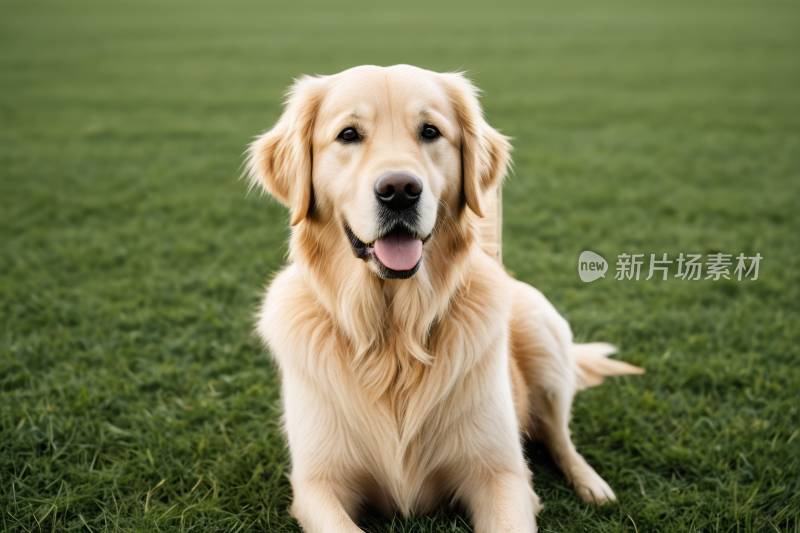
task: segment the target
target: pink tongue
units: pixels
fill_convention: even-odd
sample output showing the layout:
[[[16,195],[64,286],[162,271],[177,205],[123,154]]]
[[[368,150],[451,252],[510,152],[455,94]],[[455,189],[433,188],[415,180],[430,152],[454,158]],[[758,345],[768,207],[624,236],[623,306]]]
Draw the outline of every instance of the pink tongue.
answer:
[[[414,237],[406,231],[399,230],[391,233],[377,240],[374,245],[374,250],[377,257],[383,265],[393,270],[401,271],[410,270],[419,262],[422,254],[422,243],[421,239]]]

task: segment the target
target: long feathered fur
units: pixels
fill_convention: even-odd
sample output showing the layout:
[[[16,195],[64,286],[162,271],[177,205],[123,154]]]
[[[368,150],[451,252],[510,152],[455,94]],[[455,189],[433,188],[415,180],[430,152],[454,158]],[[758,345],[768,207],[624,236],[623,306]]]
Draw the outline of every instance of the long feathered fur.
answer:
[[[507,276],[500,264],[481,249],[476,221],[493,199],[510,162],[508,140],[485,122],[474,86],[460,74],[436,74],[405,66],[386,68],[362,67],[330,77],[302,78],[291,91],[285,112],[274,128],[252,143],[246,168],[252,180],[291,208],[290,264],[273,280],[259,312],[257,329],[281,368],[286,431],[293,462],[291,478],[295,494],[292,512],[307,531],[358,531],[353,521],[366,502],[386,512],[423,513],[444,502],[457,499],[466,505],[478,533],[503,527],[535,530],[534,512],[540,508],[520,446],[520,433],[540,434],[584,500],[598,502],[614,498],[611,489],[578,455],[568,436],[569,409],[575,391],[612,375],[639,371],[602,357],[605,345],[573,345],[569,326],[538,291]],[[387,108],[400,109],[408,95],[441,94],[436,104],[455,116],[455,131],[445,131],[457,148],[443,144],[430,179],[439,179],[434,229],[423,250],[421,269],[409,280],[381,279],[361,261],[354,258],[342,226],[342,201],[331,181],[345,172],[346,156],[333,156],[315,143],[336,113],[333,92],[338,86],[387,99]],[[415,86],[430,86],[428,92],[414,93]],[[417,141],[396,145],[410,151]],[[388,129],[395,142],[400,126]]]

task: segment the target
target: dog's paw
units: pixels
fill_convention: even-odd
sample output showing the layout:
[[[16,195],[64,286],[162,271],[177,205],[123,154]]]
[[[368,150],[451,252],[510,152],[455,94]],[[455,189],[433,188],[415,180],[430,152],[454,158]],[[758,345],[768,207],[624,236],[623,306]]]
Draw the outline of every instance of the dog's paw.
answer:
[[[579,496],[587,503],[593,505],[602,505],[610,501],[616,501],[616,496],[608,484],[592,469],[590,469],[574,479],[574,487]]]

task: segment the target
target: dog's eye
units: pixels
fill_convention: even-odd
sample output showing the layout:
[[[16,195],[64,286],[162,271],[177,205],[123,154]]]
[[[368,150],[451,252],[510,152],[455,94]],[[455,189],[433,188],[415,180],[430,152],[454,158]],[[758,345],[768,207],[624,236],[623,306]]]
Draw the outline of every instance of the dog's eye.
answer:
[[[349,143],[358,142],[361,138],[358,132],[355,128],[349,127],[343,130],[337,137],[338,140],[345,143]]]
[[[425,140],[434,140],[442,135],[436,127],[429,124],[423,126],[421,133],[421,137]]]

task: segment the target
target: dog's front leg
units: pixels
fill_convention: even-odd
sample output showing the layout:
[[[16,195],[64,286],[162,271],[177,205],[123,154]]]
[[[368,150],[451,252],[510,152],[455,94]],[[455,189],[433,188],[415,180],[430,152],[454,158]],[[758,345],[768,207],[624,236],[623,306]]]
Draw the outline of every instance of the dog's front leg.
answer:
[[[535,516],[541,506],[529,483],[529,474],[525,472],[490,472],[481,476],[479,480],[472,480],[469,489],[463,500],[472,518],[475,533],[532,533],[537,530]]]
[[[355,524],[348,514],[342,502],[338,498],[330,481],[323,479],[296,479],[293,475],[292,484],[294,496],[290,511],[298,521],[305,533],[362,533],[361,529]]]

